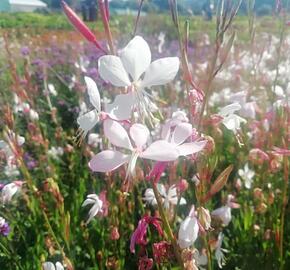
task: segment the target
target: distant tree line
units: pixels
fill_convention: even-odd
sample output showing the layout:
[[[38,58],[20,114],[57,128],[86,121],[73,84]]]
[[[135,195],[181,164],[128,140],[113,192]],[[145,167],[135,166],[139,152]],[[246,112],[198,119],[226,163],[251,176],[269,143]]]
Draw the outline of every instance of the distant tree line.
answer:
[[[178,7],[181,14],[194,14],[198,15],[203,13],[206,8],[212,4],[215,5],[219,0],[178,0]],[[145,0],[143,7],[143,11],[148,12],[161,12],[168,11],[169,6],[167,0]],[[275,8],[276,0],[255,0],[255,11],[257,15],[267,15],[272,14]],[[135,10],[138,9],[138,0],[126,0],[128,1],[120,0],[111,0],[110,3],[110,7],[112,10],[117,9],[131,9]],[[50,8],[56,9],[60,8],[60,0],[42,0],[47,3]],[[246,14],[247,10],[247,0],[243,0],[240,10],[240,14]],[[64,0],[69,4],[74,5],[74,7],[80,7],[81,0]],[[286,2],[286,0],[281,0],[281,2]],[[236,2],[239,0],[231,0]]]

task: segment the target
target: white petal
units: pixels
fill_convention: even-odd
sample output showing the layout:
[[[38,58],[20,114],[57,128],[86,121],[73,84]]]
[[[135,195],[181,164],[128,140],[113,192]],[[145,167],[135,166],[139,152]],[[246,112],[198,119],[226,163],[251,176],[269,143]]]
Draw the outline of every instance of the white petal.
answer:
[[[130,135],[132,139],[135,143],[136,147],[138,147],[140,150],[145,145],[148,139],[149,135],[149,131],[147,127],[141,124],[133,124],[130,129]]]
[[[125,163],[129,161],[129,156],[116,151],[108,150],[106,150],[101,152],[96,155],[90,160],[89,165],[90,169],[95,172],[108,172],[116,169]]]
[[[101,111],[100,96],[97,85],[96,84],[90,77],[86,77],[84,78],[86,83],[87,89],[91,104],[96,108],[99,113]]]
[[[95,199],[91,199],[89,198],[87,199],[83,202],[82,207],[84,207],[90,204],[94,204],[96,200]]]
[[[208,141],[198,141],[200,142],[185,143],[176,147],[176,148],[179,152],[180,157],[181,156],[185,156],[193,154],[201,151],[205,146],[207,142]]]
[[[178,145],[184,142],[192,133],[192,125],[188,123],[179,123],[175,128],[172,137],[171,142],[177,145]]]
[[[214,216],[215,216],[221,219],[224,225],[226,226],[230,223],[231,219],[231,208],[228,206],[224,206],[222,207],[221,207],[212,211],[211,215]]]
[[[43,270],[55,270],[55,267],[53,263],[51,262],[46,262],[42,264],[42,266]]]
[[[59,262],[56,262],[56,270],[64,270],[64,269],[63,265]]]
[[[112,144],[118,147],[121,147],[132,150],[133,148],[132,146],[128,135],[127,132],[122,125],[115,121],[110,119],[106,119],[104,122],[104,133],[105,135],[109,140]]]
[[[93,128],[97,123],[99,120],[99,115],[97,111],[95,110],[93,110],[85,114],[80,116],[77,118],[77,122],[81,129],[87,132]]]
[[[142,74],[147,69],[151,62],[151,54],[150,49],[147,43],[143,38],[139,36],[135,36],[122,51],[120,54],[120,57],[124,66],[126,70],[131,76],[134,81],[137,81]]]
[[[148,203],[152,205],[157,205],[157,201],[156,199],[152,188],[147,188],[149,189],[146,189],[144,196],[144,198],[143,199]]]
[[[143,81],[141,83],[141,88],[150,87],[150,86],[166,84],[174,79],[179,69],[179,59],[176,57],[168,57],[166,58],[162,58],[152,62],[146,71],[145,74]]]
[[[220,110],[219,115],[226,117],[225,116],[233,114],[234,112],[239,110],[241,109],[241,105],[238,103],[235,103],[228,105],[224,107]]]
[[[227,129],[232,130],[235,134],[238,128],[239,130],[240,128],[240,126],[243,121],[245,124],[246,120],[238,115],[232,114],[222,120],[222,122],[226,127]]]
[[[173,185],[169,188],[168,193],[168,197],[171,199],[175,197],[177,197],[177,190],[175,185]]]
[[[98,61],[99,69],[99,73],[103,80],[107,81],[116,86],[121,87],[129,86],[131,83],[128,76],[127,72],[125,70],[121,60],[119,57],[111,55],[106,55],[99,58],[99,63]]]
[[[181,197],[179,204],[181,205],[185,205],[187,203],[185,199],[186,198]]]
[[[117,95],[113,103],[105,105],[105,111],[109,114],[111,118],[121,121],[130,119],[133,106],[135,103],[135,95],[132,93],[127,93],[129,94],[125,94]]]
[[[199,230],[199,225],[198,227],[197,219],[194,217],[189,217],[189,216],[181,223],[180,228],[178,234],[178,241],[179,245],[183,250],[183,248],[187,248],[194,244],[194,243],[197,238]]]
[[[167,197],[165,186],[162,184],[157,184],[157,189],[161,196],[166,197]]]
[[[179,155],[179,153],[176,149],[174,145],[169,143],[169,142],[163,140],[159,140],[151,144],[145,151],[140,154],[140,157],[157,161],[173,161],[177,159]]]

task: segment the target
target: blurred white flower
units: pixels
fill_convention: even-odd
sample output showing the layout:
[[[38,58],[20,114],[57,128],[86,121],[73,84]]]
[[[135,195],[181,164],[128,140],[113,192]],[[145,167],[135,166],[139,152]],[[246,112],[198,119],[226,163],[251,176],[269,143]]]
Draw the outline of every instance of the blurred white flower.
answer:
[[[56,262],[55,266],[52,262],[44,262],[42,265],[42,269],[45,270],[64,270],[64,269],[63,265],[59,262]]]
[[[12,199],[12,198],[20,188],[14,183],[9,183],[2,188],[1,193],[1,200],[3,204],[9,203]]]
[[[16,164],[8,162],[6,166],[4,168],[4,173],[8,178],[12,178],[18,176],[20,174],[17,166],[16,165]]]
[[[162,184],[157,184],[157,187],[158,191],[162,198],[162,204],[163,202],[165,208],[168,209],[170,205],[170,204],[177,205],[178,201],[177,189],[175,185],[173,185],[169,188],[167,192],[165,186]],[[157,205],[157,202],[152,188],[148,188],[145,192],[143,200],[152,205]],[[181,196],[179,204],[182,205],[186,204],[186,200],[182,197]]]
[[[159,40],[158,47],[158,53],[162,53],[163,49],[163,46],[165,42],[165,34],[164,32],[160,32],[160,34],[158,36],[158,42]]]
[[[79,62],[75,62],[75,67],[79,69],[83,72],[85,72],[83,73],[87,72],[87,68],[88,68],[90,63],[89,60],[81,56],[79,58]]]
[[[243,118],[233,113],[241,109],[241,105],[238,103],[234,103],[224,107],[220,110],[219,115],[223,117],[222,123],[224,124],[226,128],[232,131],[236,134],[237,132],[240,128],[241,123],[246,123],[247,121]]]
[[[55,146],[51,147],[48,151],[48,155],[54,159],[58,160],[60,156],[62,156],[64,153],[64,151],[62,147],[53,147]]]
[[[227,202],[225,206],[218,208],[213,211],[212,211],[211,215],[219,218],[222,222],[224,226],[228,226],[232,218],[231,212],[231,208],[239,208],[239,204],[233,202],[234,196],[232,195],[228,195]]]
[[[99,199],[99,196],[95,194],[89,194],[88,196],[87,194],[87,199],[83,202],[82,207],[84,207],[88,205],[92,204],[92,207],[89,212],[89,217],[87,221],[86,222],[87,225],[99,212],[102,213],[103,201]]]
[[[193,206],[188,216],[181,222],[178,234],[178,243],[181,249],[187,248],[193,245],[197,238],[198,237],[199,227],[197,219],[195,215],[195,211],[194,206]]]
[[[208,265],[208,260],[206,254],[204,252],[200,252],[196,249],[193,255],[194,260],[196,265],[197,265],[199,270],[205,270],[206,268],[207,263]]]
[[[249,169],[248,163],[246,163],[244,167],[244,169],[239,169],[238,172],[239,176],[245,181],[245,187],[248,189],[250,189],[252,185],[253,179],[254,175],[255,177],[255,172],[253,170]]]
[[[88,137],[88,144],[93,147],[97,147],[100,143],[101,145],[102,140],[99,134],[95,133],[90,133]]]
[[[221,268],[225,265],[226,259],[225,261],[225,257],[223,253],[227,253],[228,251],[228,250],[221,248],[222,243],[223,239],[223,237],[224,237],[222,233],[219,233],[217,242],[215,248],[215,256],[218,263],[219,268]]]
[[[48,89],[50,94],[54,96],[57,96],[57,92],[53,84],[48,84]]]
[[[30,109],[29,113],[29,117],[31,121],[38,121],[39,119],[39,115],[35,110],[31,109]]]

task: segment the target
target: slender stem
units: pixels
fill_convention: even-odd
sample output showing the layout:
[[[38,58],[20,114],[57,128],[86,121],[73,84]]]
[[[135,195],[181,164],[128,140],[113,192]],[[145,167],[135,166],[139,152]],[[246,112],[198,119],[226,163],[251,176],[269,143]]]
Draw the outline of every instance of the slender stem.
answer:
[[[281,59],[281,53],[285,35],[286,25],[287,17],[287,13],[289,2],[289,0],[287,0],[284,13],[283,16],[280,21],[280,29],[279,44],[277,50],[277,60],[276,71],[274,80],[273,87],[272,101],[274,101],[275,93],[275,89],[277,85],[279,76],[279,67]]]
[[[139,21],[142,8],[142,6],[144,2],[144,0],[141,0],[139,5],[137,17],[135,23],[133,34],[133,38],[136,34]]]
[[[283,202],[281,214],[280,231],[279,253],[280,266],[280,270],[283,270],[284,268],[284,254],[283,249],[284,235],[284,231],[285,217],[286,209],[288,202],[288,195],[289,168],[288,159],[285,155],[284,158],[284,185],[283,194],[282,198]]]
[[[167,236],[171,242],[172,244],[175,255],[181,268],[181,269],[185,269],[184,264],[180,251],[178,244],[175,237],[174,236],[169,223],[162,205],[158,191],[155,183],[152,183],[154,194],[157,201],[159,213],[160,213],[161,217]]]
[[[212,61],[210,65],[209,75],[206,87],[205,88],[205,95],[203,103],[201,108],[199,120],[198,125],[198,130],[200,130],[203,117],[206,107],[210,95],[211,85],[213,80],[215,76],[214,77],[214,73],[218,57],[220,47],[218,42],[216,42],[216,46],[215,53],[213,57]]]

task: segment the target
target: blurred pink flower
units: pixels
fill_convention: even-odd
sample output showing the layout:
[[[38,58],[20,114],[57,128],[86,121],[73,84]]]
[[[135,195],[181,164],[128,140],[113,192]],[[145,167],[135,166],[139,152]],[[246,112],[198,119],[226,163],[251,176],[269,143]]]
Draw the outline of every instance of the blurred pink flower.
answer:
[[[163,232],[160,224],[160,220],[158,218],[149,216],[150,215],[145,215],[138,223],[138,225],[136,229],[133,233],[131,237],[130,246],[130,251],[133,253],[135,253],[135,246],[136,244],[141,245],[143,246],[147,244],[146,234],[147,232],[148,225],[151,224],[154,226],[160,235],[163,235]]]

